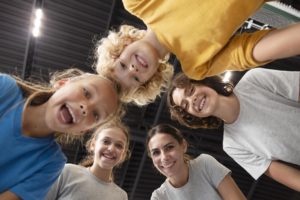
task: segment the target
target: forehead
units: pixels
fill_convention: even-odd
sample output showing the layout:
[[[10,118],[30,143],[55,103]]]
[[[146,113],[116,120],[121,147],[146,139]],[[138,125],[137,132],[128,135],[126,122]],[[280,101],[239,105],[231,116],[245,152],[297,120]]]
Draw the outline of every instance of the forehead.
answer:
[[[168,134],[162,133],[158,133],[154,135],[150,140],[148,145],[150,150],[155,149],[162,149],[166,144],[171,143],[178,143],[176,139],[170,135]]]
[[[113,128],[109,128],[102,130],[98,137],[99,139],[107,137],[115,141],[119,142],[126,143],[127,139],[126,135],[125,135],[124,131],[117,127],[111,127]]]
[[[181,102],[184,97],[184,93],[185,89],[181,88],[175,88],[172,93],[172,97],[174,104],[180,106],[181,104]]]

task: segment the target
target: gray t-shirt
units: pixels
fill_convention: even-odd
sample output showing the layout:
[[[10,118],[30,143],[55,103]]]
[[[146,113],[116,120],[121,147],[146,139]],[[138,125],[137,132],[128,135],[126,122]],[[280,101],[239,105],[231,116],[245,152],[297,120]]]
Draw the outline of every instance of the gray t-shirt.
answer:
[[[300,150],[299,146],[300,142],[300,103],[298,102],[299,94],[299,72],[290,72],[271,70],[258,68],[249,71],[238,84],[234,91],[240,102],[240,113],[238,119],[232,124],[225,124],[224,131],[223,147],[225,152],[230,156],[250,174],[253,178],[258,179],[268,168],[272,160],[280,160],[300,165]]]
[[[61,175],[59,177],[57,181],[52,186],[45,199],[46,200],[97,200],[95,199],[104,200],[128,200],[127,193],[113,182],[105,182],[99,179],[95,176],[86,168],[78,165],[70,164],[66,164]]]
[[[224,166],[211,156],[206,154],[202,154],[189,162],[189,178],[187,183],[183,186],[179,188],[174,188],[167,180],[157,189],[152,193],[151,200],[222,200],[217,190],[218,186],[225,176],[230,173],[230,170]]]

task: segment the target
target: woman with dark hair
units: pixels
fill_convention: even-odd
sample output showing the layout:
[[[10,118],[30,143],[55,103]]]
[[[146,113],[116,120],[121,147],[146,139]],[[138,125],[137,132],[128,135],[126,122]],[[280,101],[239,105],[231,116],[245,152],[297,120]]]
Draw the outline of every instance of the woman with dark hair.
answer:
[[[300,116],[299,89],[299,72],[288,72],[264,69],[253,69],[244,76],[232,92],[232,85],[225,83],[211,83],[212,77],[208,80],[198,81],[193,81],[182,75],[178,75],[174,80],[168,94],[168,102],[171,112],[172,118],[177,120],[182,124],[191,128],[218,128],[224,121],[224,130],[223,147],[225,152],[230,156],[250,174],[253,178],[258,179],[263,173],[277,181],[295,190],[300,191],[300,171],[280,161],[300,165],[299,151],[300,135],[299,137],[300,124],[299,120]]]
[[[169,200],[196,199],[216,200],[219,199],[241,200],[246,199],[230,175],[230,170],[228,169],[211,156],[204,154],[199,155],[196,159],[191,159],[186,153],[188,144],[179,130],[172,126],[167,124],[161,124],[152,128],[148,133],[146,142],[149,155],[151,158],[156,169],[168,179],[157,189],[152,193],[151,200]]]

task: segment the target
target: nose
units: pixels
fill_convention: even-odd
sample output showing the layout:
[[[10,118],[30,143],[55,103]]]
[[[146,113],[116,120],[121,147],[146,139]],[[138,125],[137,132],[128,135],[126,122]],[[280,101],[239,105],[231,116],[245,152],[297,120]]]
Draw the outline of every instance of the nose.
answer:
[[[130,64],[130,67],[129,67],[131,71],[138,72],[138,67],[134,64]]]
[[[161,155],[161,160],[163,161],[167,161],[168,159],[168,153],[166,152],[162,152]]]
[[[111,152],[115,150],[115,146],[112,144],[108,146],[108,150],[112,151]]]
[[[80,109],[81,113],[83,116],[87,116],[88,113],[87,112],[88,108],[87,110],[87,105],[83,103],[80,104]]]

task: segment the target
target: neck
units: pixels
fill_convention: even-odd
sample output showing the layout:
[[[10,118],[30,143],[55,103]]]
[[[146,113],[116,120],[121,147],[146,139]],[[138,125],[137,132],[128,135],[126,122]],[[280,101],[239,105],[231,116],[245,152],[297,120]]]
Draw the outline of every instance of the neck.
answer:
[[[94,163],[89,169],[93,175],[94,175],[99,179],[105,182],[111,182],[112,180],[111,176],[112,172],[112,169],[105,169],[101,168],[97,165]]]
[[[160,42],[153,31],[149,28],[148,27],[145,37],[142,39],[148,42],[153,45],[153,46],[157,51],[160,58],[163,59],[169,52],[167,48],[162,44]]]
[[[239,115],[240,110],[240,106],[239,101],[235,94],[234,93],[228,97],[222,96],[220,96],[219,102],[218,109],[216,109],[216,113],[213,115],[223,120],[225,124],[226,123],[229,124],[234,123],[237,119]]]
[[[37,106],[33,106],[27,105],[24,109],[22,119],[22,131],[24,135],[32,137],[46,137],[52,134],[52,130],[50,130],[46,124],[45,120],[45,116],[47,103],[45,103]]]
[[[180,171],[181,172],[175,175],[176,176],[168,177],[169,184],[170,183],[173,187],[178,188],[183,186],[188,182],[189,176],[189,167],[187,163],[184,163],[184,168]]]

